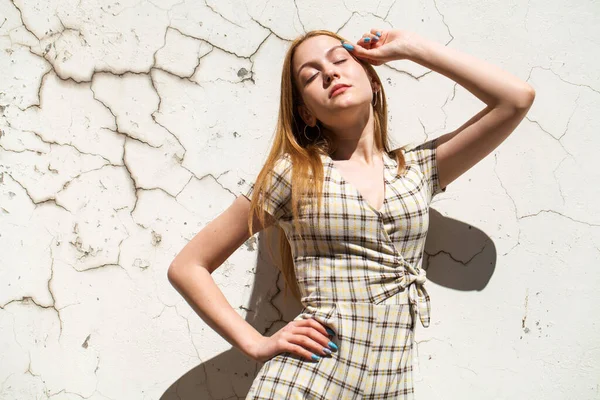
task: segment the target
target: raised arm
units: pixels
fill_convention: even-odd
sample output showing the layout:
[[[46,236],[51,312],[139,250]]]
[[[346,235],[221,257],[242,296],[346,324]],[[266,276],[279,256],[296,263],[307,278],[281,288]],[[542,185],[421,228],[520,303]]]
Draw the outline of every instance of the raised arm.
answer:
[[[460,84],[485,103],[487,106],[456,130],[441,136],[437,141],[437,163],[440,185],[444,187],[461,175],[493,151],[512,133],[526,115],[535,98],[535,91],[530,85],[496,66],[459,51],[415,35],[408,43],[407,55],[409,59],[446,76]]]
[[[530,85],[496,66],[474,57],[425,38],[413,32],[402,30],[384,30],[372,29],[370,33],[363,35],[355,47],[347,43],[343,44],[351,53],[376,65],[395,60],[408,59],[446,76],[464,87],[486,104],[487,106],[455,131],[443,135],[436,139],[437,171],[439,175],[439,186],[443,188],[476,164],[501,144],[514,130],[525,116],[534,101],[535,91]]]

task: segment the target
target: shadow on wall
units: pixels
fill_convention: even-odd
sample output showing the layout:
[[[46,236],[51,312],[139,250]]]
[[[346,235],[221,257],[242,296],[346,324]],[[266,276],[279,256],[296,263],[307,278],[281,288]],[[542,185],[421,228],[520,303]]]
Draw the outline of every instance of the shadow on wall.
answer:
[[[430,228],[425,248],[423,268],[427,269],[428,280],[445,287],[461,290],[481,290],[487,285],[494,271],[496,262],[496,250],[493,242],[484,232],[465,223],[443,216],[430,207]],[[247,357],[235,347],[227,351],[205,361],[185,374],[172,384],[161,397],[161,400],[236,399],[245,397],[262,365]],[[253,290],[248,306],[246,319],[253,327],[266,336],[270,336],[295,318],[302,310],[302,304],[289,295],[284,297],[284,281],[283,277],[270,257],[267,241],[268,236],[266,231],[260,231],[259,236],[258,259]],[[435,266],[428,267],[428,262],[431,257],[445,257],[448,262],[436,261]],[[278,257],[277,243],[272,242],[274,260]],[[251,237],[246,244],[252,251],[255,240]]]
[[[494,272],[497,260],[496,246],[489,236],[482,231],[470,225],[449,217],[445,217],[434,209],[430,207],[430,227],[425,246],[425,252],[422,266],[427,272],[427,279],[438,285],[453,289],[465,291],[482,290],[486,287]],[[431,262],[431,258],[437,258],[435,263]],[[438,257],[443,259],[438,261]]]

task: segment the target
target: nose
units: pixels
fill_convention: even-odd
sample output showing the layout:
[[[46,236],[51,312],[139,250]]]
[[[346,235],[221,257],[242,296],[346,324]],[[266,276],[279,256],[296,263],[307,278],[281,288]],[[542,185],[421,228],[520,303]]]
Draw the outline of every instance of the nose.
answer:
[[[325,71],[324,78],[324,83],[327,85],[331,84],[331,83],[334,79],[339,78],[339,73],[333,68],[329,68],[329,69]]]

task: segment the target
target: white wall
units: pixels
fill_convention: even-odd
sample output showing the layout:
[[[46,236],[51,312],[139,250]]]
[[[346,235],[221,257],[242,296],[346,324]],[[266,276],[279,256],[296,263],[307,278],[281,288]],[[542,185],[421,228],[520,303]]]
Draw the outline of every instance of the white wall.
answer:
[[[0,0],[0,399],[228,399],[244,397],[259,367],[205,325],[166,280],[169,262],[191,237],[233,202],[242,178],[252,179],[258,171],[271,141],[277,112],[281,62],[289,41],[304,30],[320,28],[336,30],[353,42],[372,27],[405,28],[494,63],[532,84],[538,95],[528,116],[505,143],[436,198],[426,252],[432,308],[432,326],[417,331],[416,386],[418,399],[600,399],[600,268],[599,137],[600,79],[600,10],[595,2],[504,2],[280,1],[150,1],[89,2]],[[472,94],[443,76],[404,60],[378,67],[390,104],[391,135],[397,145],[438,136],[461,125],[484,106]],[[213,275],[234,308],[261,330],[272,333],[293,317],[297,308],[282,303],[281,282],[258,234],[236,251]]]

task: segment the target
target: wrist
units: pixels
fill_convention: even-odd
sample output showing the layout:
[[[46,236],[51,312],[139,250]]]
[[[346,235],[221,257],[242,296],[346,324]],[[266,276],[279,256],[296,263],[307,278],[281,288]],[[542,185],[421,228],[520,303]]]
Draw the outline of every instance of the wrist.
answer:
[[[242,352],[248,357],[252,358],[253,360],[257,360],[257,349],[260,344],[260,342],[265,337],[256,331],[256,334],[253,334],[252,337],[248,338],[245,342],[241,348]]]
[[[412,31],[407,38],[404,50],[404,58],[416,62],[425,58],[426,50],[427,52],[428,41],[427,39],[413,32]]]

